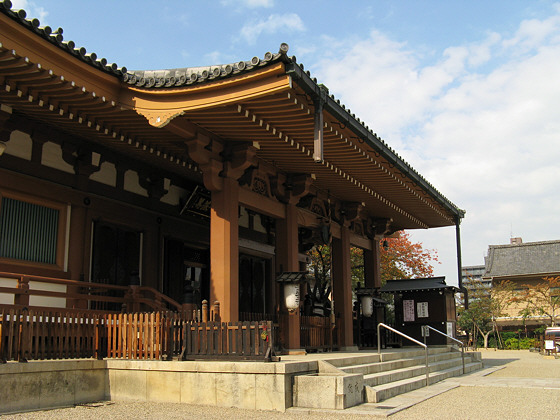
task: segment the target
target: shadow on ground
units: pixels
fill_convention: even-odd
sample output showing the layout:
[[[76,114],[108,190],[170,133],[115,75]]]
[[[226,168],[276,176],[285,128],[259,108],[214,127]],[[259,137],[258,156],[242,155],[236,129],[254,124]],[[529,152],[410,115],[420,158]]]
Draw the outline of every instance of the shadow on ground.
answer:
[[[508,364],[511,363],[518,361],[520,359],[513,359],[515,358],[509,359],[502,359],[484,358],[483,361],[485,367],[503,366]]]

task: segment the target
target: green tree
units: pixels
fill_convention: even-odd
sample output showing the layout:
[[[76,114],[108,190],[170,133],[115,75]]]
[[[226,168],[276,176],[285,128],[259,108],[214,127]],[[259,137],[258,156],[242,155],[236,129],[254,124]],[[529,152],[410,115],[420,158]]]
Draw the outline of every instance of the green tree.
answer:
[[[469,333],[473,338],[473,343],[476,344],[478,334],[483,337],[484,348],[488,348],[488,339],[491,333],[498,333],[497,338],[499,346],[503,348],[503,343],[499,334],[499,329],[497,323],[497,318],[504,315],[507,308],[513,301],[513,284],[509,281],[504,281],[494,284],[491,288],[486,286],[479,281],[474,279],[470,279],[470,296],[469,309],[459,308],[458,315],[458,324],[460,328]]]

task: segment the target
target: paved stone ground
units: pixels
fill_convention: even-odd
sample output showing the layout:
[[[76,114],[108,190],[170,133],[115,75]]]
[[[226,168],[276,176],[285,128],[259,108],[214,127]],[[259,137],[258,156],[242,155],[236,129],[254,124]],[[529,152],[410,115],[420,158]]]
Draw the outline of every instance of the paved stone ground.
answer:
[[[417,419],[502,419],[515,420],[519,419],[560,420],[560,360],[546,359],[538,354],[527,351],[498,351],[490,350],[481,352],[485,366],[483,370],[458,378],[451,378],[429,387],[389,399],[378,404],[366,404],[343,411],[290,409],[285,413],[209,407],[181,404],[107,402],[83,405],[71,408],[4,416],[3,419],[136,419],[237,419],[341,419],[387,418],[398,420]]]

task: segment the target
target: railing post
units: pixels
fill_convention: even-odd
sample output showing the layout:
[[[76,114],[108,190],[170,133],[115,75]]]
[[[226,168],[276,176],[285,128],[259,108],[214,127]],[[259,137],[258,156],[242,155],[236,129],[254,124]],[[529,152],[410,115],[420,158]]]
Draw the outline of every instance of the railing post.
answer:
[[[421,327],[425,329],[425,333],[424,338],[426,343],[426,335],[428,330],[431,330],[452,340],[458,343],[461,347],[461,351],[463,370],[463,374],[465,374],[465,367],[464,348],[464,344],[459,340],[432,327],[428,325],[426,325]]]
[[[382,353],[381,352],[380,335],[380,331],[381,327],[385,328],[411,341],[416,344],[421,346],[425,348],[426,378],[426,387],[429,383],[429,363],[428,350],[428,346],[413,338],[387,325],[382,323],[378,323],[377,327],[378,337],[378,354]]]
[[[464,350],[464,346],[461,346],[462,357],[463,373],[464,375],[465,373],[465,365]]]
[[[208,322],[208,302],[207,300],[203,300],[202,303],[202,322]]]
[[[429,361],[428,348],[426,345],[425,350],[425,354],[426,372],[426,386],[429,386]]]
[[[218,322],[220,322],[220,305],[219,301],[215,301],[213,307],[213,321]]]
[[[18,280],[17,288],[22,291],[14,296],[14,303],[17,305],[21,305],[26,308],[29,306],[29,277],[25,276],[20,276]]]

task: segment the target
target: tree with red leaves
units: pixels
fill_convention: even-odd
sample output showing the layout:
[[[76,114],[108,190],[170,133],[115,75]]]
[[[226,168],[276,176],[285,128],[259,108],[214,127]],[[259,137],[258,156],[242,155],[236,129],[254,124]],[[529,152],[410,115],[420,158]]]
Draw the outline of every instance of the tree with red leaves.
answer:
[[[389,238],[380,241],[380,249],[381,277],[383,285],[387,280],[420,277],[433,277],[433,268],[432,263],[439,263],[436,251],[423,248],[421,243],[413,243],[410,239],[410,234],[404,231],[400,231]],[[325,292],[330,291],[330,270],[331,258],[329,245],[317,245],[308,252],[310,259],[308,268],[313,277],[318,280]],[[363,285],[364,272],[363,251],[359,248],[351,247],[352,277],[353,288],[360,281]]]
[[[423,278],[433,276],[433,268],[432,263],[439,263],[436,250],[424,249],[421,243],[413,243],[410,238],[410,234],[405,231],[401,231],[391,237],[381,240],[381,250],[380,254],[381,262],[381,276],[383,284],[388,280],[414,278]]]

